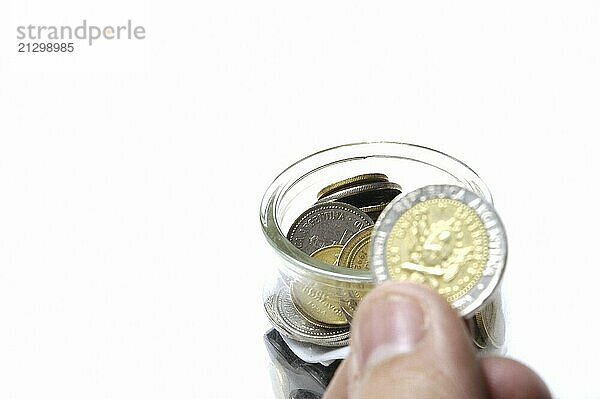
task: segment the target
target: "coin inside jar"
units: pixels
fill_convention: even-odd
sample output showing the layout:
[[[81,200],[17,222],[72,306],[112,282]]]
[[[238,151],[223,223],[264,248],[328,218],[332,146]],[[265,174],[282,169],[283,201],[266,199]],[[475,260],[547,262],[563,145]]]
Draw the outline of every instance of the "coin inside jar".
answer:
[[[338,266],[356,269],[368,269],[369,249],[373,226],[370,226],[360,231],[345,244],[341,252],[338,262]],[[341,309],[349,323],[352,319],[359,303],[362,301],[364,294],[367,290],[366,286],[359,284],[355,284],[355,289],[347,290],[342,294],[341,303]]]
[[[368,269],[368,256],[369,246],[373,229],[373,226],[368,226],[355,234],[343,247],[340,253],[338,261],[338,266],[355,269]]]
[[[324,287],[313,282],[305,282],[293,281],[290,285],[290,292],[292,300],[298,311],[309,320],[323,327],[336,326],[347,324],[347,320],[341,310],[338,298],[337,291],[330,287]],[[324,263],[332,265],[336,265],[343,246],[339,245],[333,245],[321,248],[310,255],[312,257]]]
[[[337,292],[331,288],[323,287],[313,283],[305,282],[300,283],[296,282],[291,282],[290,289],[291,298],[298,311],[305,317],[314,323],[322,327],[327,328],[331,326],[342,326],[347,324],[348,322],[341,308]]]
[[[344,247],[341,245],[331,245],[319,249],[312,253],[310,256],[324,263],[331,265],[336,265],[341,252]]]
[[[403,197],[393,200],[383,212],[376,225],[371,250],[371,267],[379,284],[388,279],[405,280],[429,285],[452,304],[462,316],[471,315],[492,294],[502,275],[506,258],[506,237],[501,221],[492,206],[475,194],[461,187],[449,185],[425,186]]]
[[[290,293],[295,306],[302,315],[313,322],[323,327],[336,326],[344,325],[348,322],[341,310],[340,306],[336,293],[332,288],[322,287],[312,282],[305,282],[293,281],[290,285]],[[317,250],[310,255],[310,256],[324,263],[331,265],[336,265],[343,247],[340,245],[331,245]]]
[[[342,190],[321,198],[317,203],[331,202],[333,201],[345,203],[359,208],[374,207],[387,204],[401,193],[401,186],[395,183],[389,182],[374,182],[353,187]]]
[[[373,223],[369,216],[354,206],[343,203],[332,202],[328,203],[316,204],[301,214],[291,226],[287,236],[293,245],[309,255],[323,247],[333,245],[343,245],[357,232]]]
[[[324,327],[311,321],[298,312],[287,287],[283,287],[269,300],[268,308],[266,303],[267,312],[272,314],[272,320],[281,328],[281,332],[287,336],[298,341],[314,343],[323,346],[332,347],[343,346],[347,345],[350,333],[348,325],[334,326]]]
[[[355,207],[342,203],[316,204],[300,215],[289,230],[288,237],[293,244],[301,250],[324,263],[336,265],[343,244],[352,238],[355,233],[374,223],[366,214]],[[296,281],[290,281],[290,296],[299,314],[314,323],[325,328],[332,326],[342,326],[348,323],[341,309],[338,292],[332,287],[328,287],[309,281]]]
[[[379,173],[370,173],[355,176],[333,183],[327,186],[320,190],[317,196],[317,199],[320,199],[346,189],[353,187],[370,183],[381,182],[387,182],[388,178],[385,174]]]

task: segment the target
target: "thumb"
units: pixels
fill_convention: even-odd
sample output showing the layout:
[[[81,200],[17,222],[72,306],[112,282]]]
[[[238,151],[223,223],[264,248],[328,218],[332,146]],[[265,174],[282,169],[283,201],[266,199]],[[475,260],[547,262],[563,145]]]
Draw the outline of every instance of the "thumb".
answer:
[[[362,302],[354,318],[352,335],[351,350],[348,367],[348,399],[435,398],[489,398],[481,367],[475,357],[464,323],[440,295],[421,285],[397,282],[389,282],[371,292]]]

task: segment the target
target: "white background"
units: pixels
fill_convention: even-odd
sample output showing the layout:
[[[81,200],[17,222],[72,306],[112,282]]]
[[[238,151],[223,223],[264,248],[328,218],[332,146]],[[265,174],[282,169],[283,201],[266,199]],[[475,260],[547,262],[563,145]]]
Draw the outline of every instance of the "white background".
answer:
[[[489,185],[508,230],[510,253],[504,291],[510,302],[510,354],[537,369],[559,398],[599,398],[598,250],[599,204],[597,135],[600,131],[600,3],[593,1],[420,1],[410,2],[300,1],[180,1],[157,2],[110,0],[98,2],[23,0],[2,3],[0,14],[0,398],[271,398],[262,335],[269,325],[262,313],[261,284],[275,269],[258,223],[261,193],[280,170],[301,157],[330,146],[354,141],[395,140],[427,145],[456,156],[471,165]],[[71,54],[17,54],[17,25],[79,25],[84,18],[95,25],[119,25],[130,19],[147,29],[144,41],[77,43]]]

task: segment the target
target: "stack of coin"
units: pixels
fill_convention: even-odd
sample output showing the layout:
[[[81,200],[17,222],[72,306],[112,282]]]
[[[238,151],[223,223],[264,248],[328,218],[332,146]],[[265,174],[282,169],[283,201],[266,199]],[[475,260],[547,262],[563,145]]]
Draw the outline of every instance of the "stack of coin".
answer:
[[[479,350],[489,352],[493,352],[502,351],[505,340],[505,325],[504,314],[501,307],[501,302],[500,298],[496,298],[487,304],[471,318],[467,320],[467,325],[471,333],[475,347]]]
[[[400,185],[390,182],[386,175],[379,173],[371,173],[351,177],[324,187],[318,194],[316,203],[300,215],[290,227],[287,237],[297,248],[314,258],[326,264],[353,269],[368,269],[368,250],[374,222],[388,203],[402,192]],[[358,290],[340,292],[339,288],[329,287],[309,281],[292,281],[289,286],[282,286],[265,302],[267,313],[274,325],[278,327],[281,333],[293,339],[332,347],[347,345],[349,338],[349,322],[362,296]]]

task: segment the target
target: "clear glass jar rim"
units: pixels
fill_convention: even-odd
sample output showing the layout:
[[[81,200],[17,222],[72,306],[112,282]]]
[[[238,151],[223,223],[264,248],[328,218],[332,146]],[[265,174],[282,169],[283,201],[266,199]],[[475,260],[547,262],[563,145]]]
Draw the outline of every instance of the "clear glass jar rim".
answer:
[[[297,182],[307,175],[329,165],[354,159],[364,159],[372,157],[386,157],[413,160],[440,169],[466,184],[475,185],[479,192],[489,203],[493,203],[491,193],[483,181],[474,170],[458,159],[435,149],[419,145],[399,142],[381,141],[383,142],[363,142],[347,144],[329,148],[309,155],[291,165],[278,175],[267,189],[262,199],[260,210],[261,227],[268,242],[287,263],[288,271],[300,276],[324,282],[338,281],[348,283],[374,283],[375,280],[369,270],[348,269],[324,264],[312,258],[294,246],[286,237],[277,220],[277,210],[278,204],[283,195]],[[456,169],[458,173],[449,169]],[[444,167],[440,166],[444,162]],[[363,155],[358,154],[362,151]]]

